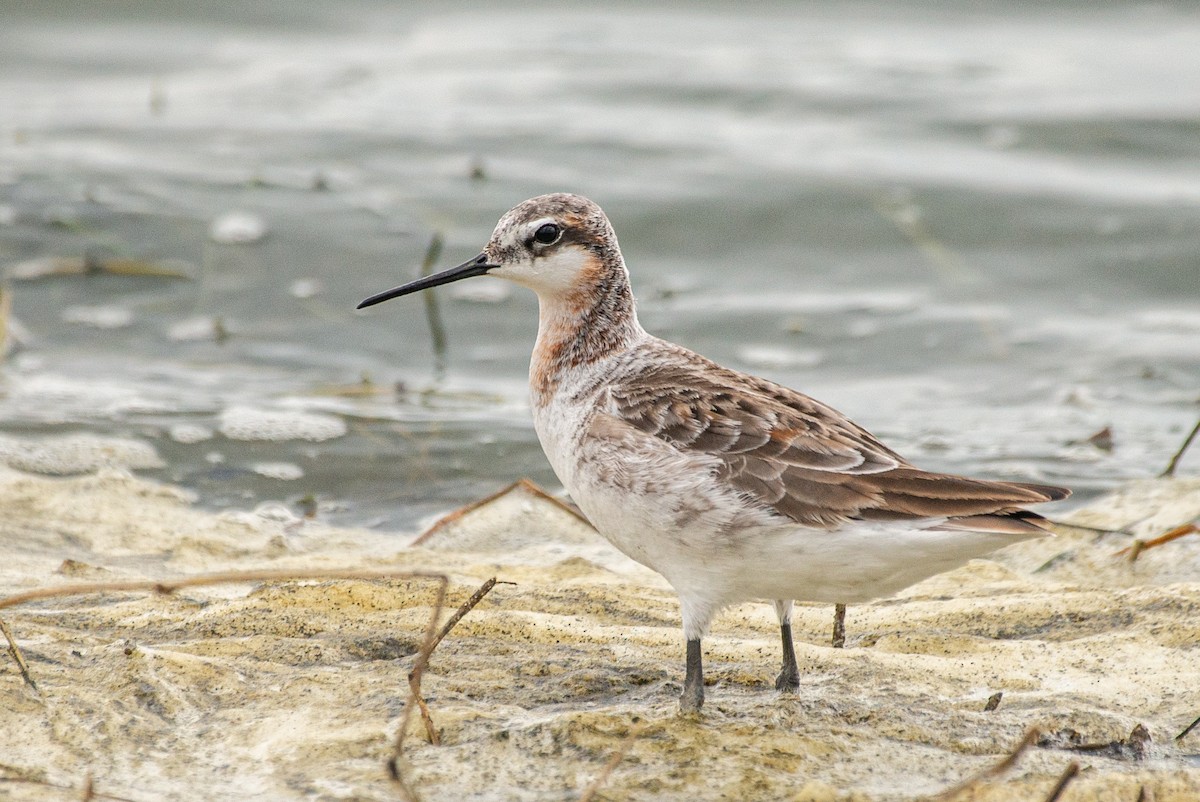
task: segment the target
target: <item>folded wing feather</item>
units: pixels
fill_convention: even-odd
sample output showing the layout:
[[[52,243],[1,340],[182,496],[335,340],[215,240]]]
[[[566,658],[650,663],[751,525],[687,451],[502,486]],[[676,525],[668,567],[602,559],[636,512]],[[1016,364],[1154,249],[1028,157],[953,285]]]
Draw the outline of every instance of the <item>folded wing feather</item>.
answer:
[[[947,519],[937,525],[944,528],[1023,534],[1042,530],[1037,524],[1041,517],[1019,506],[1064,498],[1070,493],[1063,488],[1026,483],[980,480],[918,469],[841,413],[803,394],[765,380],[728,370],[679,346],[676,361],[656,363],[608,386],[609,413],[633,428],[667,442],[682,451],[700,452],[720,459],[718,475],[751,500],[805,526],[832,529],[854,519],[883,521]]]

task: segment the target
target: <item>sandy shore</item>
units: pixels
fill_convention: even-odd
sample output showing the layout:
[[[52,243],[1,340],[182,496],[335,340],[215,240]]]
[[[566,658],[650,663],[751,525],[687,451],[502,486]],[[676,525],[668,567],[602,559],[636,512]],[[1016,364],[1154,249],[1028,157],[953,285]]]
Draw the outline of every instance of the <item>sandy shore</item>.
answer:
[[[911,588],[899,597],[849,609],[846,649],[830,649],[831,607],[799,606],[794,627],[802,673],[800,692],[783,697],[772,689],[779,649],[772,610],[763,604],[735,607],[721,616],[706,646],[709,703],[698,719],[676,714],[683,651],[676,601],[663,580],[617,553],[570,513],[521,489],[460,517],[412,548],[398,537],[295,520],[280,508],[218,516],[195,510],[184,493],[117,473],[53,480],[8,471],[0,475],[0,595],[83,581],[154,579],[225,570],[395,569],[444,572],[451,580],[448,605],[455,608],[490,576],[503,581],[437,647],[423,685],[442,743],[433,746],[416,716],[410,723],[403,774],[422,799],[578,799],[620,754],[594,799],[906,800],[927,798],[999,762],[1033,725],[1043,734],[1008,770],[961,793],[961,800],[1043,800],[1072,760],[1081,766],[1064,800],[1135,800],[1143,787],[1159,802],[1200,799],[1200,729],[1175,739],[1200,713],[1200,536],[1189,536],[1128,561],[1113,556],[1131,537],[1063,527],[1057,537],[1022,544]],[[397,799],[385,769],[407,696],[406,678],[433,608],[434,582],[394,579],[247,584],[187,589],[170,596],[130,592],[45,600],[0,611],[24,654],[37,690],[27,685],[7,650],[0,660],[0,778],[0,799],[72,799],[90,774],[96,791],[131,799]],[[1073,515],[1075,522],[1151,537],[1200,515],[1200,479],[1140,483]],[[996,710],[983,709],[996,693],[1004,694]]]

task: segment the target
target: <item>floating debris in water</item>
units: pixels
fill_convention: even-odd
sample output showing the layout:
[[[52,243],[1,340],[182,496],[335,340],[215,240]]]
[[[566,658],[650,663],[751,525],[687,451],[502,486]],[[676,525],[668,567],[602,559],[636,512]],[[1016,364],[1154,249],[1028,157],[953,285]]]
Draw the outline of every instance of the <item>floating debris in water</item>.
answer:
[[[276,441],[297,440],[322,441],[343,436],[348,431],[343,419],[330,415],[293,411],[269,410],[244,406],[227,408],[220,416],[220,432],[229,439],[255,441]]]
[[[184,444],[191,444],[205,441],[210,439],[215,435],[211,429],[195,424],[184,423],[172,426],[168,432],[169,436],[173,441]]]
[[[500,279],[481,277],[477,281],[455,284],[450,290],[450,295],[454,300],[474,303],[491,304],[503,302],[511,296],[511,284]]]
[[[107,305],[109,306],[74,306],[68,307],[59,314],[64,322],[85,325],[100,329],[116,329],[129,327],[133,321],[133,312],[125,307]]]
[[[324,293],[325,289],[323,284],[319,279],[313,278],[301,278],[292,283],[289,289],[289,293],[294,297],[300,299],[308,299]]]
[[[153,447],[141,441],[82,433],[63,436],[40,438],[27,438],[0,436],[0,461],[15,469],[36,473],[60,476],[87,473],[103,468],[123,468],[132,470],[161,468],[164,464]]]
[[[0,285],[0,358],[5,357],[30,343],[32,339],[30,332],[11,314],[12,294],[8,288]]]
[[[262,462],[251,465],[253,472],[264,477],[284,481],[297,480],[304,477],[304,471],[296,464],[285,462]]]
[[[148,105],[151,113],[156,116],[160,116],[165,112],[167,105],[167,93],[160,79],[154,79],[151,84]]]
[[[221,343],[227,340],[231,334],[231,330],[223,319],[218,317],[192,317],[177,322],[170,326],[167,331],[168,338],[177,342],[195,342],[210,341]]]
[[[358,383],[351,384],[323,385],[315,391],[317,395],[322,395],[353,398],[370,397],[393,394],[402,395],[405,391],[402,382],[398,382],[395,386],[383,386],[375,384],[370,374],[363,374]]]
[[[36,280],[51,277],[76,276],[102,274],[156,278],[190,279],[193,266],[180,260],[166,260],[159,262],[117,258],[107,259],[88,255],[77,257],[64,257],[52,256],[33,259],[10,265],[5,272],[8,278],[21,281]]]
[[[1114,447],[1113,433],[1111,427],[1107,426],[1088,437],[1086,441],[1100,450],[1108,452],[1112,451]]]
[[[212,240],[220,244],[231,244],[240,245],[256,243],[264,239],[268,232],[268,228],[264,219],[256,214],[238,211],[231,211],[219,216],[212,221],[209,230],[209,235]]]
[[[320,504],[318,500],[314,495],[310,493],[302,497],[295,502],[296,508],[300,510],[301,516],[306,519],[311,519],[316,517],[320,510]]]
[[[1064,445],[1071,446],[1091,446],[1100,451],[1107,452],[1113,451],[1115,444],[1112,430],[1110,426],[1106,426],[1085,438],[1069,440]]]
[[[304,523],[303,519],[298,517],[282,503],[275,501],[268,501],[261,504],[251,512],[236,510],[224,511],[218,515],[220,520],[242,525],[259,532],[274,533],[281,531],[286,534],[298,531]]]

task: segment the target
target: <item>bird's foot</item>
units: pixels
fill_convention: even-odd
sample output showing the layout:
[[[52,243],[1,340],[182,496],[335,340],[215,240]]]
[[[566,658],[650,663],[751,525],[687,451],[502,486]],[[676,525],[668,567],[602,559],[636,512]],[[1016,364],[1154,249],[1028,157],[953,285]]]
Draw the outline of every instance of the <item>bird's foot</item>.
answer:
[[[793,665],[784,668],[777,677],[775,683],[775,687],[778,691],[785,692],[793,692],[797,691],[800,685],[800,680],[797,666]]]
[[[680,712],[684,714],[698,713],[703,705],[704,699],[704,690],[703,685],[692,686],[686,685],[680,698]]]

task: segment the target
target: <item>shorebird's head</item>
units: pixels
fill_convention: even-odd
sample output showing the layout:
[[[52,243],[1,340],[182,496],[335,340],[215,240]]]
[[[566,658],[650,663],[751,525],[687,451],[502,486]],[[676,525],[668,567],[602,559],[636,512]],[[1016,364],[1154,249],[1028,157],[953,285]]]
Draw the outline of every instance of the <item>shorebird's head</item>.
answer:
[[[499,220],[487,245],[479,255],[454,268],[422,278],[368,298],[359,304],[360,309],[386,300],[470,277],[487,274],[506,279],[530,288],[544,298],[559,298],[597,289],[611,278],[614,271],[625,274],[615,234],[607,218],[598,205],[581,196],[564,193],[536,196],[512,208]]]

